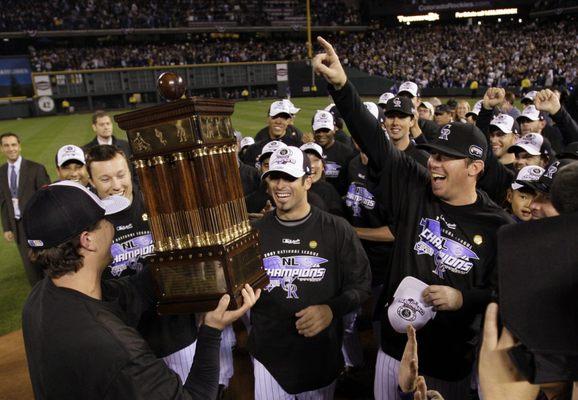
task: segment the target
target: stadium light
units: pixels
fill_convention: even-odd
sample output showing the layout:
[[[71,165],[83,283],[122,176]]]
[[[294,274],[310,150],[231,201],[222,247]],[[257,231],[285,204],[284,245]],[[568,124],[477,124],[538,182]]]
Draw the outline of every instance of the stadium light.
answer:
[[[519,13],[517,8],[509,8],[507,9],[499,9],[487,10],[475,11],[455,12],[455,18],[467,18],[484,17],[488,17],[502,15],[510,15]]]
[[[408,16],[398,15],[397,18],[400,23],[416,22],[431,21],[435,21],[440,19],[440,18],[439,14],[430,12],[426,15],[416,15]]]

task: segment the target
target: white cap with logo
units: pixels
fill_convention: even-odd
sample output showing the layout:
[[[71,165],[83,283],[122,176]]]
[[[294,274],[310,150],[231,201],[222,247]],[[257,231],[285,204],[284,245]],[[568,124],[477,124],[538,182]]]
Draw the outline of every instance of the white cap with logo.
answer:
[[[62,167],[63,164],[67,162],[72,160],[77,161],[83,164],[86,164],[85,157],[83,150],[79,147],[75,145],[65,145],[60,148],[57,153],[57,157],[56,162],[58,167]]]
[[[385,92],[380,96],[377,104],[380,105],[384,105],[391,99],[395,97],[395,96],[393,93],[389,92]]]
[[[255,141],[253,137],[247,136],[249,137],[244,137],[240,142],[240,148],[242,149],[255,143]]]
[[[401,84],[398,91],[398,95],[403,92],[407,92],[413,96],[411,97],[417,97],[418,95],[418,87],[416,83],[410,81],[406,81]]]
[[[514,130],[514,118],[509,115],[501,113],[493,118],[490,123],[490,126],[494,126],[504,133],[516,133]]]
[[[293,115],[298,113],[301,109],[296,107],[295,106],[289,99],[283,99],[282,101],[287,105],[289,110],[292,111],[289,113]]]
[[[303,152],[308,153],[314,153],[318,158],[323,159],[325,158],[323,151],[323,149],[321,146],[314,142],[310,142],[303,144],[300,148]]]
[[[518,116],[517,120],[520,121],[520,119],[525,118],[532,120],[530,121],[535,121],[542,120],[544,119],[540,112],[541,111],[538,111],[534,105],[530,105],[526,107],[525,107],[522,112],[520,116]]]
[[[290,117],[293,113],[292,114],[293,109],[287,101],[281,100],[280,101],[276,101],[274,102],[270,105],[269,114],[270,117],[274,117],[280,114],[288,114]]]
[[[264,179],[270,174],[274,172],[283,172],[295,178],[299,178],[307,174],[311,174],[311,169],[309,159],[299,148],[292,146],[288,146],[277,149],[272,155],[269,162],[269,170],[262,175],[262,179]]]
[[[514,182],[510,185],[513,190],[517,190],[525,186],[521,183],[528,182],[537,182],[542,174],[545,172],[544,168],[537,166],[526,166],[519,171]]]
[[[414,277],[408,276],[403,279],[396,290],[392,302],[388,308],[388,318],[391,325],[398,333],[405,333],[407,326],[411,325],[417,330],[423,327],[427,322],[435,317],[436,313],[432,306],[426,304],[423,300],[422,293],[429,285]]]
[[[542,147],[544,142],[544,138],[541,134],[535,133],[528,133],[520,138],[516,143],[508,148],[508,153],[514,153],[520,150],[526,151],[529,155],[537,156],[542,154]]]
[[[331,130],[335,129],[333,115],[329,111],[317,110],[314,116],[312,126],[314,132],[320,129],[327,129]]]

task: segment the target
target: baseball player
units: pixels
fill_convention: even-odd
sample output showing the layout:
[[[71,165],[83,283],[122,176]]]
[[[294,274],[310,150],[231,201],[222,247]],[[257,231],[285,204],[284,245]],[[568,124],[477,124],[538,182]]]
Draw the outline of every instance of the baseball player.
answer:
[[[317,38],[325,51],[314,58],[314,70],[329,82],[329,90],[353,137],[367,157],[372,175],[379,178],[376,198],[388,212],[393,223],[390,227],[395,238],[391,269],[384,286],[384,293],[389,303],[382,313],[382,340],[377,359],[374,391],[376,399],[398,399],[397,384],[399,365],[405,344],[405,328],[419,318],[423,325],[417,332],[420,374],[426,375],[428,383],[448,399],[462,400],[469,396],[474,349],[472,342],[478,333],[474,323],[490,300],[493,286],[496,240],[496,232],[500,226],[513,222],[506,212],[493,203],[484,192],[476,190],[476,182],[484,167],[484,161],[489,150],[486,139],[480,130],[468,124],[454,123],[446,125],[439,130],[436,138],[425,146],[431,153],[427,169],[396,149],[384,136],[380,125],[367,111],[346,75],[332,46],[322,38]],[[425,288],[418,291],[417,301],[405,301],[403,280],[412,278]],[[432,320],[432,310],[437,313]]]
[[[243,290],[244,304],[239,310],[226,311],[229,301],[228,295],[223,296],[216,309],[206,314],[199,332],[200,349],[192,366],[183,381],[153,354],[149,345],[135,328],[143,312],[155,307],[152,277],[146,268],[141,274],[114,280],[102,280],[101,275],[110,260],[110,249],[115,229],[107,219],[129,205],[128,198],[116,195],[102,201],[78,182],[62,181],[41,189],[33,196],[24,212],[24,223],[34,257],[46,272],[46,277],[33,288],[23,308],[23,332],[31,380],[36,399],[85,399],[89,400],[112,399],[214,399],[217,394],[219,331],[244,314],[259,297],[260,290],[253,292],[248,284]],[[176,337],[169,334],[161,340],[171,342]]]
[[[276,150],[270,157],[269,169],[263,176],[277,208],[253,224],[261,233],[261,249],[263,253],[263,264],[271,281],[264,290],[258,306],[251,311],[252,327],[248,341],[249,351],[254,358],[255,396],[256,400],[299,399],[332,399],[338,374],[343,365],[341,350],[342,327],[341,318],[358,307],[369,295],[371,277],[367,258],[353,228],[344,220],[311,206],[307,200],[307,192],[311,186],[311,170],[307,156],[297,147],[290,146]]]
[[[71,180],[80,183],[86,187],[89,183],[89,179],[85,164],[85,155],[83,151],[80,147],[73,145],[65,145],[58,150],[55,158],[57,173],[60,180]]]

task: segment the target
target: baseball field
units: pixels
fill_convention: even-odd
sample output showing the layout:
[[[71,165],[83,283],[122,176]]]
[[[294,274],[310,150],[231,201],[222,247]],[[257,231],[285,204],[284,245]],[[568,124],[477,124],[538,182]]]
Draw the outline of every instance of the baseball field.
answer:
[[[17,133],[22,139],[22,157],[44,164],[47,169],[52,180],[57,180],[54,157],[59,147],[66,144],[84,145],[93,137],[90,120],[90,114],[73,114],[16,120],[0,121],[0,133],[9,131]],[[0,242],[0,336],[21,328],[21,308],[30,289],[27,282],[16,245],[7,242],[1,237]],[[266,117],[271,100],[258,100],[254,101],[240,101],[236,103],[233,118],[233,125],[235,129],[241,131],[244,136],[252,136],[266,124]],[[305,132],[309,131],[312,118],[316,109],[322,109],[331,102],[328,97],[293,99],[294,104],[301,109],[296,119],[295,125]],[[124,133],[116,126],[114,131],[117,136],[127,139]],[[376,101],[376,98],[367,98],[368,101]]]

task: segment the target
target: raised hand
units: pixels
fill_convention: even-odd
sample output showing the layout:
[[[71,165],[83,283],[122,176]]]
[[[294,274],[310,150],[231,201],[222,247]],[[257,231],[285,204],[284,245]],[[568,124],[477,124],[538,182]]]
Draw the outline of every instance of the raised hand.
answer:
[[[501,88],[488,88],[484,96],[483,101],[483,107],[486,109],[492,109],[497,106],[501,105],[504,101],[505,97],[505,89]]]
[[[418,376],[418,359],[416,333],[414,327],[410,325],[406,328],[407,340],[400,364],[398,379],[398,383],[401,390],[405,393],[413,392],[417,390]]]
[[[560,110],[561,106],[559,98],[556,93],[549,89],[545,89],[538,92],[535,97],[534,104],[537,110],[542,111],[548,112],[550,115],[555,114]]]
[[[321,75],[337,90],[341,89],[347,81],[347,77],[342,67],[339,59],[332,45],[320,36],[316,38],[318,42],[324,49],[324,52],[316,55],[313,59],[313,67],[316,74]]]

